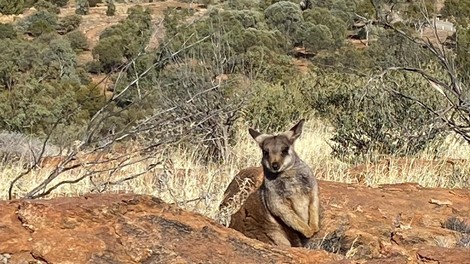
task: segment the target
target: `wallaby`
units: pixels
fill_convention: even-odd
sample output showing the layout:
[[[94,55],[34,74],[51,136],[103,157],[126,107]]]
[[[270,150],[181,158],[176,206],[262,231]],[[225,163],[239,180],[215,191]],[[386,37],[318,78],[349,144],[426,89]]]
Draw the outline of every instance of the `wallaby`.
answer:
[[[232,182],[240,182],[240,177],[248,177],[255,178],[262,174],[264,179],[257,191],[251,190],[251,194],[236,213],[231,218],[230,227],[239,231],[250,237],[272,244],[297,247],[304,246],[308,241],[319,229],[319,198],[317,181],[312,171],[306,163],[300,159],[294,149],[294,143],[301,134],[304,121],[303,119],[288,131],[275,135],[262,134],[250,127],[249,132],[258,144],[262,151],[262,167],[257,171],[252,168],[247,169],[247,172],[241,171]],[[224,202],[234,193],[226,193],[238,188],[229,187],[226,192]]]

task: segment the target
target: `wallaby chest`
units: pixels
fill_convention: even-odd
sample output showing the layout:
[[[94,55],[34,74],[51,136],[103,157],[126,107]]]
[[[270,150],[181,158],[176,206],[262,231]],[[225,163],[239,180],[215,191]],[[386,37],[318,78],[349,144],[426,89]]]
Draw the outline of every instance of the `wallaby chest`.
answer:
[[[293,197],[298,195],[303,196],[308,195],[312,191],[313,187],[313,182],[309,173],[304,173],[294,170],[290,171],[286,171],[281,175],[275,178],[271,179],[265,179],[264,186],[269,195],[273,195],[283,199]]]

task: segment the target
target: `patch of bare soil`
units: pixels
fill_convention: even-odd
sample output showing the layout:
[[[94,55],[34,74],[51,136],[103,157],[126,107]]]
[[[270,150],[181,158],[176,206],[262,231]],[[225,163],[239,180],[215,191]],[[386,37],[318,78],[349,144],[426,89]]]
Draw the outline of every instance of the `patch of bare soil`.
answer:
[[[106,4],[99,4],[98,6],[90,8],[89,14],[82,16],[83,19],[79,29],[81,31],[86,35],[90,42],[91,48],[95,46],[99,39],[99,35],[108,27],[116,24],[127,17],[127,12],[129,8],[137,4],[116,3],[116,12],[114,16],[106,16]],[[163,16],[163,11],[169,8],[193,8],[196,10],[200,10],[199,6],[192,4],[170,0],[168,1],[164,1],[149,3],[140,3],[139,5],[149,9],[151,12],[152,22],[156,26],[160,26]],[[70,5],[61,9],[60,17],[68,16],[75,14],[75,7]]]

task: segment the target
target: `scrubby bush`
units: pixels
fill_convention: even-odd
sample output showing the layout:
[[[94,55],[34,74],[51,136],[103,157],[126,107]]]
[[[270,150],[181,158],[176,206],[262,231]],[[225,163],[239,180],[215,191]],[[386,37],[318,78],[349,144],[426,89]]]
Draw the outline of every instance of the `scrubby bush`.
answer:
[[[72,48],[76,51],[78,50],[79,51],[87,50],[89,47],[88,41],[87,37],[80,31],[76,30],[66,34],[65,36],[68,40],[69,41]]]
[[[298,27],[303,20],[302,13],[298,4],[293,3],[288,1],[280,1],[266,8],[265,12],[266,22],[273,28],[280,30],[284,34],[290,35],[297,31]]]
[[[284,84],[275,84],[259,81],[252,85],[253,94],[247,106],[244,110],[244,118],[257,127],[261,127],[266,130],[277,131],[282,130],[294,120],[297,120],[303,117],[307,117],[311,112],[311,107],[306,103],[304,96],[300,90],[298,83],[292,82]]]
[[[45,10],[51,13],[59,14],[60,13],[60,9],[54,4],[48,1],[42,0],[38,0],[34,5],[34,7],[38,10]]]
[[[0,39],[13,39],[17,37],[17,33],[13,25],[9,24],[0,23]]]
[[[60,34],[65,34],[72,31],[76,29],[80,26],[82,19],[82,17],[78,15],[74,14],[75,15],[66,16],[60,19],[57,30]]]
[[[135,58],[139,53],[143,51],[149,40],[152,25],[150,11],[140,6],[135,6],[128,9],[128,17],[123,21],[120,24],[110,27],[100,35],[100,40],[96,47],[93,50],[93,57],[102,64],[102,68],[106,71],[110,71],[116,66],[121,64],[124,60],[124,58],[129,60]]]
[[[67,4],[69,0],[50,0],[52,3],[59,7],[65,7]]]
[[[320,51],[333,48],[335,43],[332,34],[326,25],[316,25],[310,22],[303,22],[299,27],[296,32],[295,38],[297,43],[301,43],[305,47],[312,52],[316,53]]]
[[[197,65],[190,63],[168,65],[160,74],[159,79],[160,93],[156,96],[158,106],[166,109],[178,106],[171,114],[172,118],[185,117],[187,120],[187,124],[194,124],[194,129],[191,130],[191,135],[187,135],[186,147],[197,146],[202,157],[209,161],[219,161],[227,158],[229,154],[228,150],[235,131],[235,123],[240,116],[239,108],[241,104],[246,97],[237,88],[240,84],[231,82],[221,84],[217,89],[213,89],[212,76],[214,74],[203,65]]]
[[[78,77],[76,75],[75,70],[77,63],[76,55],[73,50],[70,43],[67,39],[61,38],[52,39],[48,44],[48,47],[42,51],[42,60],[44,65],[48,67],[49,76],[47,77],[53,80],[61,80],[74,81],[79,83]]]
[[[99,3],[103,3],[102,0],[88,0],[89,2],[89,6],[92,7],[96,7]]]
[[[37,37],[43,34],[52,32],[56,30],[58,23],[58,19],[56,15],[45,10],[41,10],[26,18],[23,22],[23,26],[25,31],[29,33],[35,37]]]
[[[7,89],[5,90],[12,89],[18,84],[24,82],[26,78],[23,74],[32,73],[27,77],[32,78],[37,78],[42,75],[44,69],[41,64],[41,60],[40,55],[42,46],[17,39],[1,39],[0,44],[0,61],[3,61],[0,65],[0,90]],[[21,53],[21,56],[17,55]]]
[[[105,71],[112,71],[116,67],[123,63],[124,56],[124,52],[123,39],[119,36],[111,36],[100,40],[98,44],[94,47],[92,52],[95,60],[99,61]]]
[[[79,15],[88,15],[89,13],[89,9],[90,5],[88,0],[77,0],[76,4],[76,8],[75,13]]]
[[[23,11],[26,7],[24,1],[25,0],[0,0],[0,13],[2,13],[4,15],[10,15],[19,14],[23,12]]]
[[[383,85],[376,83],[354,91],[353,96],[344,110],[334,118],[332,122],[336,127],[336,132],[332,140],[336,142],[334,149],[334,154],[340,157],[348,159],[362,157],[374,153],[401,155],[413,155],[424,149],[435,140],[440,139],[443,128],[431,113],[415,102],[394,93],[386,92],[383,88],[399,91],[414,97],[423,98],[424,102],[435,107],[440,103],[436,94],[429,93],[426,89],[426,82],[415,78],[413,82],[408,82],[413,76],[396,75]]]
[[[356,10],[357,14],[363,17],[370,18],[374,17],[376,12],[374,7],[371,1],[367,0],[362,0],[357,2]]]
[[[103,72],[104,70],[101,64],[98,60],[94,60],[86,63],[85,68],[87,72],[94,74],[99,74]]]
[[[443,17],[448,18],[453,20],[459,24],[464,26],[465,28],[469,23],[469,19],[470,19],[468,15],[470,11],[470,1],[468,0],[446,0],[442,9],[441,8],[441,13]]]
[[[242,10],[259,9],[260,5],[260,1],[246,0],[229,0],[227,1],[226,1],[229,8],[228,9]]]
[[[113,1],[114,0],[108,0],[107,5],[106,15],[109,16],[114,16],[116,11],[116,7]]]
[[[339,47],[343,45],[346,35],[347,25],[344,21],[337,17],[333,15],[333,13],[326,9],[322,8],[315,8],[315,9],[304,11],[303,16],[305,22],[310,22],[315,25],[322,25],[326,26],[329,32],[330,32],[331,38],[335,47]],[[324,33],[321,34],[327,34],[325,30],[320,30]],[[315,30],[319,32],[319,29]]]

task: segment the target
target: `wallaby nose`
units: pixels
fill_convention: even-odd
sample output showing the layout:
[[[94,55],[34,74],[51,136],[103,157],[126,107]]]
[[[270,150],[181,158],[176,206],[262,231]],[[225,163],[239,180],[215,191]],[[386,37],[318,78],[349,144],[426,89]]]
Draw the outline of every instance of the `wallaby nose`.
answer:
[[[273,162],[271,165],[272,169],[276,171],[280,168],[278,167],[280,167],[278,162]]]

